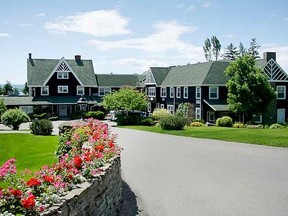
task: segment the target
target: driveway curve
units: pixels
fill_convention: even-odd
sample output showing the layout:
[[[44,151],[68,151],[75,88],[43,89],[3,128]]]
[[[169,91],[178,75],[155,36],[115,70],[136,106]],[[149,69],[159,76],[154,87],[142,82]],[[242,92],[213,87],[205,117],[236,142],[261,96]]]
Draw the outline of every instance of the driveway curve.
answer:
[[[137,199],[137,212],[130,215],[173,216],[219,216],[269,216],[273,215],[282,216],[288,216],[288,149],[245,144],[213,140],[181,137],[120,128],[112,128],[113,132],[118,134],[118,144],[124,148],[122,155],[122,176],[124,181],[129,187]]]

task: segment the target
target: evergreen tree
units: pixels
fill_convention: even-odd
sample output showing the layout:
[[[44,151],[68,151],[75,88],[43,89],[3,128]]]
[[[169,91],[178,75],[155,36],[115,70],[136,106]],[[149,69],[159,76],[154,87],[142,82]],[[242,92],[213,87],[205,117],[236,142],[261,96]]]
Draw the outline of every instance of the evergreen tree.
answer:
[[[233,43],[230,43],[225,49],[224,47],[224,51],[223,58],[229,60],[235,60],[240,54],[239,49],[238,51],[237,47],[234,46]]]
[[[207,61],[211,61],[211,55],[212,57],[211,52],[211,43],[209,38],[208,37],[205,41],[203,48],[205,55],[205,57]]]
[[[13,91],[13,88],[10,81],[6,81],[6,85],[5,83],[3,87],[4,91],[4,94],[7,95],[8,95],[9,90],[10,91]]]
[[[216,36],[212,36],[211,40],[212,46],[213,55],[215,56],[215,60],[217,61],[220,54],[221,46],[220,42]]]
[[[25,85],[22,91],[25,95],[29,93],[29,89],[26,81],[25,84]]]
[[[254,59],[259,58],[260,58],[258,49],[261,47],[256,41],[256,38],[252,38],[252,41],[250,42],[250,46],[248,50],[248,54],[252,55],[254,58]]]
[[[247,54],[247,51],[243,44],[240,42],[239,47],[239,55],[241,56],[245,56],[243,55]]]

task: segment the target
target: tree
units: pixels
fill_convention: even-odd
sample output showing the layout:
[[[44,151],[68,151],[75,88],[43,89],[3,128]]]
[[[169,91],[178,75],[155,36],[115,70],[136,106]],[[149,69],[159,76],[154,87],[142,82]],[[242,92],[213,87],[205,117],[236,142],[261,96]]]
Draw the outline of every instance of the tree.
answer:
[[[25,85],[22,91],[25,95],[29,93],[29,89],[26,81],[25,84]]]
[[[230,77],[226,85],[228,89],[228,96],[227,100],[230,110],[236,113],[245,114],[250,117],[254,114],[263,113],[268,107],[270,103],[275,97],[275,91],[269,83],[268,78],[261,69],[256,67],[254,58],[250,55],[244,55],[243,57],[239,57],[228,66],[225,71],[226,75]]]
[[[252,41],[250,42],[250,46],[248,50],[248,54],[252,55],[254,58],[254,59],[259,58],[260,58],[258,49],[261,47],[256,41],[256,38],[252,38]]]
[[[215,60],[217,61],[220,54],[221,46],[220,42],[216,36],[212,36],[211,40],[212,46],[213,55],[215,56]]]
[[[1,117],[3,113],[7,110],[6,106],[3,100],[4,99],[0,99],[0,117]]]
[[[247,51],[243,44],[240,42],[239,47],[239,55],[241,56],[245,56],[243,55],[247,54]]]
[[[13,130],[18,130],[21,123],[22,124],[24,122],[30,121],[30,119],[28,115],[21,109],[16,108],[14,109],[9,109],[5,112],[4,113],[1,117],[1,122],[5,125],[9,127]]]
[[[4,94],[7,95],[8,95],[9,90],[10,91],[13,91],[13,88],[10,81],[6,81],[6,85],[5,83],[3,87],[4,91]]]
[[[225,48],[224,47],[225,52],[224,50],[223,58],[229,60],[235,60],[240,54],[239,50],[231,43]]]
[[[125,87],[123,88],[122,88],[118,91],[112,92],[112,93],[105,96],[103,100],[103,105],[105,109],[110,110],[114,110],[135,111],[137,110],[142,111],[146,111],[147,107],[147,102],[148,104],[147,98],[145,94],[140,92],[134,88],[132,87]]]
[[[211,43],[209,38],[208,37],[205,41],[203,48],[205,55],[205,57],[207,61],[211,61],[211,56],[212,58],[211,51]]]

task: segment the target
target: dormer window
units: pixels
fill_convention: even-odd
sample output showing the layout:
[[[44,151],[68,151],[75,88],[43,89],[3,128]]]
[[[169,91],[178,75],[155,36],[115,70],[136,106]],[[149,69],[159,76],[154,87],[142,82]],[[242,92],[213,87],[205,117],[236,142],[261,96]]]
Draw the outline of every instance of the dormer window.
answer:
[[[41,89],[41,94],[42,96],[46,96],[49,95],[49,86],[42,86]]]
[[[68,79],[69,77],[69,73],[67,72],[57,72],[57,79]]]

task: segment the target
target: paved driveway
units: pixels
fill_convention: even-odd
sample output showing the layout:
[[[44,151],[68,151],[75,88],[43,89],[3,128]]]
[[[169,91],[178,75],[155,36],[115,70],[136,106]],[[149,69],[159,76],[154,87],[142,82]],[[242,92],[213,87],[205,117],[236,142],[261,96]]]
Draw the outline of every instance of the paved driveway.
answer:
[[[211,216],[288,216],[288,149],[235,143],[157,134],[127,129],[113,128],[113,132],[118,133],[118,142],[124,149],[122,156],[122,174],[125,189],[130,195],[130,208],[134,210],[125,215],[136,215],[138,210],[139,215],[164,216]],[[129,203],[126,203],[126,209],[129,209]]]

